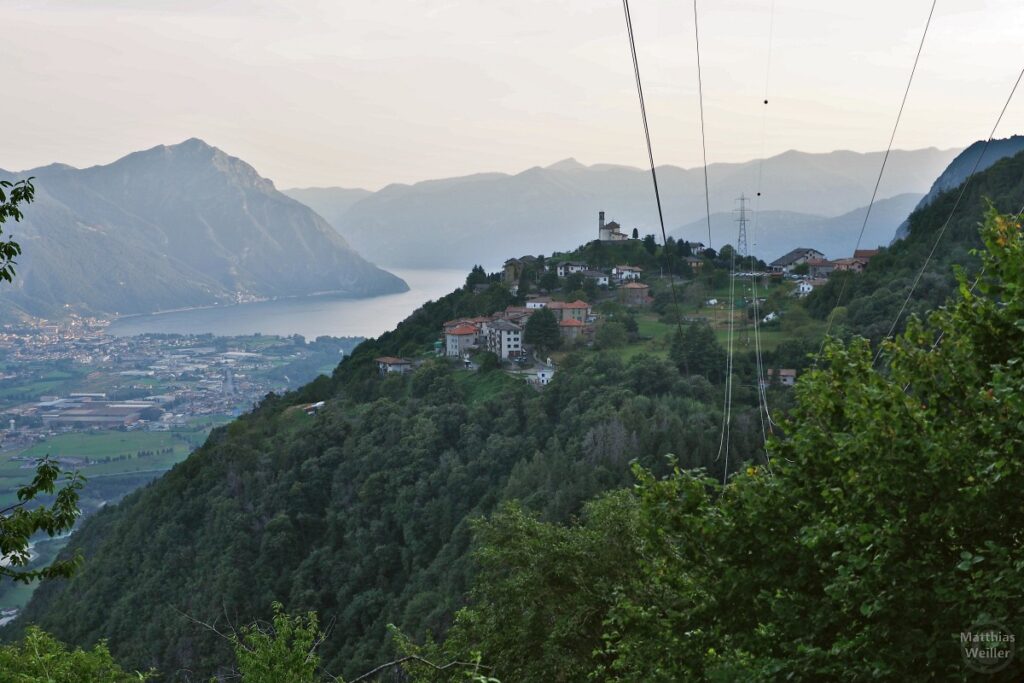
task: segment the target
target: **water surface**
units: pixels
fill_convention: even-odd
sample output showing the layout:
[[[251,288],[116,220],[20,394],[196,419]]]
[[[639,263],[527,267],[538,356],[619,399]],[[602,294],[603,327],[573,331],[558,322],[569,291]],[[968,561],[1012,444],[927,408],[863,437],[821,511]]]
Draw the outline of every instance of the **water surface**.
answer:
[[[127,336],[147,333],[212,334],[224,336],[233,336],[260,333],[286,336],[298,333],[310,340],[320,335],[373,337],[391,329],[426,301],[439,298],[464,284],[467,272],[460,270],[412,270],[390,269],[409,284],[410,290],[404,293],[361,299],[355,299],[334,295],[321,295],[127,317],[114,320],[108,328],[109,333],[120,336]]]

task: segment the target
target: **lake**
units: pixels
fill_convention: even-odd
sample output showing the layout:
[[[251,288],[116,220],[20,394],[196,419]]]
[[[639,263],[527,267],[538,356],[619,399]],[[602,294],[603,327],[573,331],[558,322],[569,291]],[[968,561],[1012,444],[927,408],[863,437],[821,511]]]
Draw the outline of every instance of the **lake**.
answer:
[[[392,328],[426,301],[438,298],[463,285],[468,271],[448,269],[440,270],[413,270],[391,269],[393,273],[404,279],[411,288],[408,292],[369,298],[355,299],[334,295],[321,295],[126,317],[113,321],[107,330],[111,335],[124,336],[152,333],[202,334],[209,333],[222,336],[235,336],[259,333],[285,336],[299,334],[311,340],[320,335],[374,337]]]

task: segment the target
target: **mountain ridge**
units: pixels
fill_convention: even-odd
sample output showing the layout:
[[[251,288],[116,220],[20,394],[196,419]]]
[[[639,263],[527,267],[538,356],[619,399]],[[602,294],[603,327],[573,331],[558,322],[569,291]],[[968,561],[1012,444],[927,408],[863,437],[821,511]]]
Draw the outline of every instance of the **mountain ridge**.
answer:
[[[77,169],[59,163],[2,175],[10,179],[35,176],[36,202],[25,209],[25,220],[10,227],[24,248],[14,285],[0,294],[0,305],[8,315],[57,317],[68,311],[100,315],[145,313],[176,308],[222,304],[245,299],[291,296],[330,291],[360,296],[406,291],[407,284],[363,259],[325,220],[308,207],[282,193],[248,163],[196,138],[173,145],[160,145],[128,154],[110,163]]]
[[[493,266],[510,253],[563,251],[595,237],[598,209],[628,229],[638,227],[643,234],[660,232],[648,169],[609,164],[584,165],[573,159],[564,159],[546,167],[537,166],[515,173],[483,173],[388,186],[349,205],[345,211],[332,213],[331,223],[358,251],[379,262],[403,267],[467,267],[482,259]],[[712,209],[732,208],[741,191],[752,196],[762,174],[762,210],[783,210],[834,217],[863,206],[871,194],[882,153],[839,152],[815,154],[791,150],[761,161],[714,163],[708,167]],[[958,151],[932,148],[893,152],[888,163],[883,199],[912,192],[923,194]],[[658,167],[665,219],[676,226],[700,219],[705,211],[703,169],[663,165]],[[328,207],[317,198],[308,199],[313,208],[328,213]],[[713,239],[722,243],[733,241],[732,230]]]
[[[943,192],[961,185],[974,168],[976,172],[984,171],[1001,159],[1013,156],[1024,149],[1024,135],[1013,135],[1008,138],[974,142],[953,159],[938,177],[915,208],[921,209],[929,205]],[[909,217],[900,223],[891,242],[903,239],[909,234]]]

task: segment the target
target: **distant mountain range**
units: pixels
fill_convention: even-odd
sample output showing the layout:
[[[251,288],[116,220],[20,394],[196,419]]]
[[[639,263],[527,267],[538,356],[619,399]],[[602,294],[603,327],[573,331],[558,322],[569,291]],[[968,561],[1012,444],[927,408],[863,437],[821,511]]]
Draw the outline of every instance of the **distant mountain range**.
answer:
[[[784,211],[762,211],[755,215],[751,214],[747,229],[750,253],[769,262],[798,246],[817,249],[831,259],[851,256],[857,243],[857,237],[864,223],[867,207],[860,207],[839,216],[831,217]],[[899,225],[912,211],[922,197],[921,193],[907,193],[874,202],[859,248],[869,249],[888,244],[893,232],[893,226]],[[729,244],[736,244],[738,213],[720,212],[711,215],[712,235],[730,235]],[[707,219],[700,219],[670,232],[674,237],[701,242],[707,242]]]
[[[986,146],[986,141],[977,141],[961,152],[938,177],[916,208],[925,208],[944,191],[959,187],[967,178],[977,162],[976,172],[984,171],[1001,159],[1013,156],[1024,150],[1024,135],[1015,135],[1005,139],[994,139]],[[909,221],[905,218],[900,224],[893,240],[900,240],[907,236],[909,229]]]
[[[9,318],[20,313],[55,318],[68,311],[96,314],[133,314],[230,302],[249,297],[283,297],[331,291],[360,297],[408,290],[404,281],[364,260],[319,214],[281,193],[249,164],[195,138],[179,144],[136,152],[110,164],[83,169],[58,164],[16,173],[0,171],[0,178],[15,179],[35,176],[36,202],[25,207],[25,221],[4,226],[23,247],[14,284],[0,288],[0,315]]]
[[[656,232],[658,224],[649,170],[603,164],[587,166],[570,159],[544,168],[535,167],[514,175],[489,173],[402,185],[391,185],[371,194],[339,188],[326,188],[284,191],[322,213],[355,248],[376,262],[394,266],[419,267],[465,267],[478,262],[492,267],[509,254],[548,253],[596,238],[598,209],[630,230],[636,226],[642,234]],[[825,230],[820,218],[835,218],[863,207],[869,200],[883,154],[842,151],[818,154],[791,151],[760,161],[708,166],[711,209],[717,213],[731,212],[740,193],[754,194],[761,175],[761,211],[807,214]],[[923,193],[960,150],[927,149],[893,152],[889,158],[882,190],[882,198]],[[686,169],[667,165],[657,169],[668,225],[682,227],[705,216],[703,168]],[[713,247],[735,240],[735,226],[713,233]],[[825,244],[830,238],[817,236],[815,228],[807,238]],[[886,241],[906,214],[887,227]],[[901,198],[893,206],[904,206]]]

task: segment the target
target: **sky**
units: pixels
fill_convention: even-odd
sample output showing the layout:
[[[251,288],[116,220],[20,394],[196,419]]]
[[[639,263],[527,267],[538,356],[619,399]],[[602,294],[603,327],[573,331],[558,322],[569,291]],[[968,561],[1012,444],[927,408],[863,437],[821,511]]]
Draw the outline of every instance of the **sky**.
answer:
[[[281,188],[311,186],[378,187],[493,170],[512,173],[572,156],[584,163],[647,164],[621,1],[617,0],[223,0],[0,0],[5,104],[0,109],[0,168],[19,170],[59,161],[81,167],[109,162],[129,152],[197,137],[249,162]],[[698,0],[708,162],[743,161],[792,149],[812,152],[885,150],[932,0]],[[894,146],[901,149],[961,147],[987,136],[1024,63],[1024,3],[1019,0],[939,0]],[[687,0],[631,0],[631,10],[657,163],[693,167],[702,163],[693,7]],[[996,135],[1024,133],[1024,85]]]

